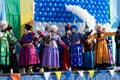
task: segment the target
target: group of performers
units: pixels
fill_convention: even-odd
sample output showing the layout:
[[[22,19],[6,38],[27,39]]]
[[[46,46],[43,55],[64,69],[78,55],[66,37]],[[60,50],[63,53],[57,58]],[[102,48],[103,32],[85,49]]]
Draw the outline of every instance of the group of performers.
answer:
[[[93,30],[90,30],[90,27],[89,27],[86,22],[85,25],[84,34],[78,31],[78,26],[73,24],[67,24],[65,27],[65,35],[61,38],[57,31],[58,29],[59,28],[55,25],[50,25],[46,27],[44,32],[40,31],[39,30],[37,34],[40,36],[38,38],[35,33],[31,30],[32,26],[28,24],[25,24],[23,36],[18,41],[14,36],[14,34],[13,34],[11,25],[6,22],[7,21],[2,20],[0,23],[0,67],[1,73],[5,73],[10,70],[10,72],[23,72],[21,73],[30,72],[34,72],[34,67],[40,71],[41,72],[47,71],[62,70],[71,70],[90,69],[97,69],[95,68],[102,69],[100,68],[105,69],[106,67],[115,65],[118,66],[120,65],[120,48],[119,50],[120,44],[120,26],[118,27],[118,31],[114,32],[106,32],[106,28],[102,28],[102,26],[98,25],[96,29],[96,32],[92,35]],[[116,61],[115,64],[113,60],[112,47],[112,40],[111,36],[115,36],[116,48]],[[20,47],[19,58],[17,61],[16,50],[15,43],[19,43]]]

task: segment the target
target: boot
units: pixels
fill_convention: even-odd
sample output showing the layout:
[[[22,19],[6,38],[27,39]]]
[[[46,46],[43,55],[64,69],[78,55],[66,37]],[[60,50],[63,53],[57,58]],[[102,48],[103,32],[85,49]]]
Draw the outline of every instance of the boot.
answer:
[[[26,68],[22,68],[21,71],[22,73],[26,73]]]
[[[33,67],[31,66],[29,66],[28,71],[29,73],[33,73]]]
[[[44,68],[40,68],[39,71],[40,72],[44,72]]]
[[[72,68],[70,66],[68,70],[71,71],[72,71]]]
[[[13,69],[10,69],[10,73],[13,73]]]

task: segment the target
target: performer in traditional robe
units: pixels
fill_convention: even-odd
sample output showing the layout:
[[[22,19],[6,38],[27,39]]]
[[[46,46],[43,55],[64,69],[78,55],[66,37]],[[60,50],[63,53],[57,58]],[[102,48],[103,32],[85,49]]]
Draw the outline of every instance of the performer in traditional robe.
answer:
[[[88,43],[90,43],[95,39],[96,39],[95,50],[95,60],[94,58],[95,63],[95,67],[100,68],[105,68],[110,65],[110,60],[108,50],[107,43],[105,37],[108,36],[114,36],[117,34],[114,32],[106,32],[102,33],[102,26],[99,25],[97,29],[97,33],[95,33],[88,39]]]
[[[10,58],[9,42],[13,42],[13,43],[17,41],[17,39],[13,36],[10,35],[10,33],[6,29],[7,28],[8,24],[6,21],[3,20],[0,22],[0,69],[3,71],[3,73],[6,73],[6,70],[8,70],[6,69],[9,65],[10,64],[10,61],[9,58]],[[10,41],[8,42],[8,41]]]
[[[36,37],[34,32],[31,32],[31,28],[33,27],[27,24],[26,23],[24,28],[25,32],[21,38],[19,42],[20,42],[21,46],[19,58],[19,66],[22,67],[22,72],[25,73],[26,69],[27,66],[28,68],[28,72],[33,72],[33,65],[39,64],[40,62],[36,49],[34,45],[34,41],[37,41],[38,40],[37,37]]]

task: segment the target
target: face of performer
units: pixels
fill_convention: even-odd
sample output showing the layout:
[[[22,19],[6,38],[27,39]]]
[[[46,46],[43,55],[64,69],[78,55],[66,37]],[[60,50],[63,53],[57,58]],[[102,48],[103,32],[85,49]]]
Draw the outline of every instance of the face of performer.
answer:
[[[68,35],[72,34],[71,33],[70,29],[69,31],[68,29],[66,33],[68,34],[66,35]]]
[[[101,32],[102,31],[102,27],[100,25],[99,27],[98,25],[97,32]]]
[[[76,29],[74,28],[72,28],[72,32],[76,32]]]
[[[103,27],[102,32],[106,32],[106,28],[104,28]]]
[[[5,25],[6,24],[2,24],[1,23],[0,28],[6,28]]]
[[[30,30],[27,30],[25,27],[24,29],[25,34],[26,33]]]
[[[53,32],[57,32],[57,28],[53,28],[52,31]]]
[[[7,31],[10,33],[12,33],[12,29],[11,29]]]

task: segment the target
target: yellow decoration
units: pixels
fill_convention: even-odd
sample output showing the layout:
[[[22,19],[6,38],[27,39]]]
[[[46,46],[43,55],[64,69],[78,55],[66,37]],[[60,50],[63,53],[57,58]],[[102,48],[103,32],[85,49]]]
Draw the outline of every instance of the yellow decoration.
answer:
[[[93,78],[94,74],[94,70],[90,70],[88,71],[89,73],[90,78]]]
[[[21,76],[21,74],[17,73],[13,74],[10,74],[10,75],[12,79],[13,80],[20,80]]]
[[[55,72],[58,80],[60,80],[61,74],[63,72],[59,71],[56,71],[58,72]]]

